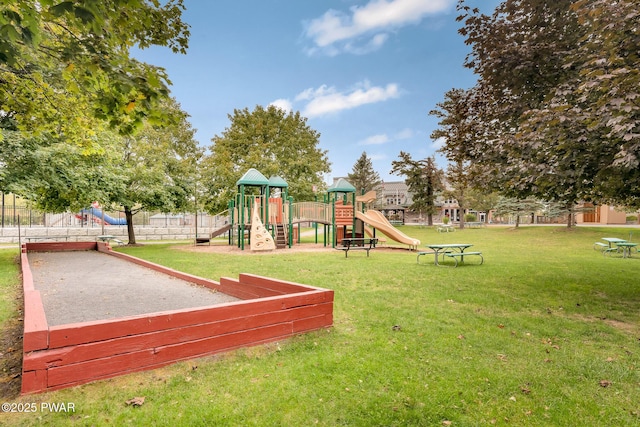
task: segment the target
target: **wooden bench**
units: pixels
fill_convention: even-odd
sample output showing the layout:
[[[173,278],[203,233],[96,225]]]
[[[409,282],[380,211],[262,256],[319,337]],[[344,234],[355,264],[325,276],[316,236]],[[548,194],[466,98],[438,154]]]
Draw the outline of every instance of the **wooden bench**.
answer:
[[[69,236],[30,236],[24,238],[28,241],[49,240],[57,241],[62,240],[68,241]]]
[[[369,251],[375,248],[378,242],[378,238],[346,238],[341,241],[341,246],[337,246],[336,249],[345,251],[345,258],[347,258],[349,250],[366,250],[367,254],[367,258],[369,255]]]
[[[447,252],[442,255],[452,258],[455,262],[455,267],[457,267],[459,262],[458,263],[458,258],[460,258],[460,262],[464,262],[464,257],[467,256],[479,256],[481,260],[480,264],[478,265],[482,265],[484,260],[481,252]]]
[[[206,243],[210,245],[211,238],[209,237],[198,237],[198,235],[195,239],[195,243],[196,245],[200,244],[204,244]]]

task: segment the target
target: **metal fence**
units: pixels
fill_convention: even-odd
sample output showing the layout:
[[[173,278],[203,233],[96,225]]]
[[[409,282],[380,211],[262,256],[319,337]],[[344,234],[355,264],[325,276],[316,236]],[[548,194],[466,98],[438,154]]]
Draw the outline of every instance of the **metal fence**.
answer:
[[[102,227],[104,218],[107,217],[121,219],[125,217],[124,212],[120,211],[106,211],[104,216],[95,214],[89,211],[83,212],[47,213],[26,207],[6,204],[0,204],[0,228],[11,228],[20,226],[24,228],[35,227]],[[187,212],[181,213],[170,213],[141,211],[133,216],[133,224],[138,227],[194,227],[197,221],[198,227],[209,227],[214,228],[228,220],[226,212],[216,215],[210,215],[206,213],[198,213],[197,218],[195,214]],[[124,223],[118,226],[125,226]]]

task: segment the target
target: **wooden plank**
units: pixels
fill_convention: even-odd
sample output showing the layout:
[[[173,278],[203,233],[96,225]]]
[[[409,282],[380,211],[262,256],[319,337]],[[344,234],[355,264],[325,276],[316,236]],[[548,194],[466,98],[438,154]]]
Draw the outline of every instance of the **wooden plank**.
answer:
[[[96,250],[97,246],[96,242],[35,242],[33,243],[26,243],[27,252],[42,252],[65,251],[77,251]]]
[[[49,334],[47,321],[41,296],[39,291],[25,291],[24,296],[23,337],[23,353],[44,349],[48,347]]]
[[[245,284],[257,286],[282,294],[287,294],[305,292],[319,289],[296,283],[250,274],[242,273],[239,276],[239,281],[241,284]]]
[[[329,292],[332,300],[333,291],[325,292],[312,292],[259,299],[260,300],[243,301],[220,304],[215,306],[197,309],[187,309],[136,316],[120,319],[99,321],[53,326],[49,328],[49,348],[55,348],[116,338],[123,336],[132,335],[228,319],[238,319],[246,316],[272,312],[283,309],[327,302]]]
[[[48,387],[55,387],[63,384],[72,385],[91,381],[102,376],[111,375],[117,372],[124,373],[151,366],[191,358],[199,357],[231,348],[245,345],[254,342],[273,338],[290,336],[292,332],[292,325],[288,323],[269,326],[262,328],[243,331],[236,333],[167,346],[156,347],[152,349],[120,355],[52,368],[48,372]]]
[[[229,295],[245,300],[255,299],[267,296],[275,296],[271,293],[265,295],[261,290],[252,286],[243,285],[236,279],[221,277],[220,280],[220,291],[225,294]]]
[[[179,279],[219,291],[220,289],[220,283],[216,281],[196,276],[176,270],[138,258],[122,253],[114,251],[104,252],[113,256],[153,270]]]
[[[330,327],[333,323],[333,315],[323,315],[307,318],[295,320],[293,323],[293,332],[297,334],[298,333],[307,332],[313,330]]]
[[[278,324],[295,322],[302,319],[326,316],[332,313],[332,304],[322,304],[253,315],[249,315],[243,318],[233,319],[155,332],[122,337],[108,340],[36,352],[24,356],[23,369],[30,370],[43,369],[71,364],[128,353],[140,351],[160,346],[166,346],[189,341],[194,341]]]
[[[40,392],[47,390],[48,370],[26,371],[23,369],[21,380],[21,394],[28,394]]]

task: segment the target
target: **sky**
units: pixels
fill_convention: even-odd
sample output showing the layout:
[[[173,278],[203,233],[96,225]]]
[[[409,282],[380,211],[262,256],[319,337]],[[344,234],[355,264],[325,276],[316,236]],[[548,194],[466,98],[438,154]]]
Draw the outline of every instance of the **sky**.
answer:
[[[299,111],[307,120],[307,125],[320,134],[319,149],[326,150],[332,169],[324,181],[331,183],[333,177],[343,177],[350,173],[359,157],[365,152],[383,181],[401,181],[404,177],[391,174],[391,162],[398,159],[400,151],[408,152],[416,160],[435,155],[440,168],[446,167],[447,161],[436,152],[442,141],[433,141],[429,136],[438,126],[438,119],[428,114],[451,88],[467,88],[474,85],[477,77],[462,65],[470,49],[458,33],[461,23],[456,22],[456,0],[220,0],[184,0],[183,20],[190,25],[189,49],[186,55],[174,54],[167,48],[155,47],[133,53],[138,60],[165,68],[172,83],[171,93],[190,116],[190,122],[197,131],[196,138],[203,147],[210,147],[213,136],[220,136],[231,124],[229,117],[236,109],[253,111],[256,106],[275,105],[288,111]],[[468,4],[490,15],[500,0],[469,0]]]

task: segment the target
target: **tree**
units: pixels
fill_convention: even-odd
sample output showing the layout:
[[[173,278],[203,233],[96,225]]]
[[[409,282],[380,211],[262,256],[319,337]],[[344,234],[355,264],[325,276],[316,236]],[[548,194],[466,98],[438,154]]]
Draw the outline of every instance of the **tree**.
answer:
[[[141,210],[151,210],[158,209],[164,212],[176,212],[184,210],[191,206],[198,184],[198,164],[203,154],[194,137],[195,132],[187,121],[188,115],[181,110],[178,103],[172,100],[163,104],[172,121],[160,127],[147,123],[140,132],[133,136],[120,137],[117,152],[120,159],[112,163],[119,172],[122,184],[109,193],[109,202],[118,205],[123,206],[127,222],[129,242],[130,246],[136,243],[132,217]]]
[[[299,112],[287,112],[274,106],[265,107],[257,106],[253,111],[236,109],[229,117],[231,124],[221,135],[216,135],[212,140],[213,144],[209,148],[211,153],[203,161],[203,179],[208,191],[205,204],[209,212],[219,212],[225,209],[229,200],[233,199],[237,189],[235,184],[248,169],[255,168],[267,177],[279,176],[287,181],[289,188],[289,194],[297,200],[313,200],[314,188],[324,188],[323,174],[330,172],[330,164],[327,157],[327,152],[318,148],[320,134],[307,125],[307,119],[301,116]]]
[[[460,89],[454,89],[446,93],[444,102],[437,104],[437,108],[428,113],[440,118],[439,128],[432,132],[431,138],[435,140],[443,139],[444,145],[438,150],[444,154],[450,162],[447,171],[447,179],[452,188],[449,192],[457,201],[462,214],[460,215],[459,228],[464,229],[464,214],[468,207],[466,198],[466,194],[472,183],[470,168],[472,153],[476,134],[467,100],[471,93]]]
[[[495,206],[495,212],[497,216],[510,215],[515,216],[515,228],[518,228],[520,223],[520,217],[524,215],[533,215],[544,208],[544,204],[539,201],[534,199],[518,199],[514,198],[500,197]]]
[[[352,172],[348,174],[349,181],[356,189],[356,194],[360,195],[372,190],[378,190],[382,182],[378,173],[373,168],[371,160],[364,151],[360,157],[356,162],[352,168]]]
[[[471,187],[466,195],[466,199],[468,203],[468,206],[478,211],[483,211],[488,213],[490,210],[494,209],[498,200],[500,196],[497,192],[487,192],[486,188],[482,189]],[[488,222],[489,218],[489,215],[485,215],[485,222]]]
[[[187,121],[187,116],[175,101],[171,100],[162,104],[169,120],[162,128],[148,123],[134,136],[121,136],[109,130],[102,130],[97,135],[90,152],[63,139],[44,136],[25,138],[23,133],[15,131],[5,131],[5,141],[0,146],[0,189],[23,196],[36,206],[48,212],[60,212],[85,208],[93,201],[98,201],[107,206],[124,208],[128,226],[129,244],[136,244],[133,226],[133,215],[141,209],[160,209],[166,212],[175,212],[186,208],[191,204],[197,181],[197,162],[203,153],[194,139],[194,131]]]
[[[443,189],[443,171],[437,168],[434,157],[429,157],[423,160],[413,160],[410,154],[405,152],[401,151],[399,155],[399,160],[392,161],[392,169],[390,173],[405,176],[405,181],[412,194],[412,198],[413,202],[410,208],[414,211],[426,213],[429,226],[433,225],[433,214],[437,212],[436,203],[437,193]]]
[[[182,0],[170,0],[162,3],[152,0],[95,0],[73,1],[45,0],[5,0],[0,10],[0,116],[11,118],[19,130],[38,133],[63,134],[66,141],[88,145],[93,142],[95,121],[104,121],[124,134],[130,134],[145,121],[164,119],[162,109],[157,108],[157,101],[167,96],[169,80],[163,69],[139,62],[130,57],[130,48],[134,46],[145,48],[153,45],[168,46],[175,52],[185,53],[189,34],[188,25],[181,21]]]
[[[110,153],[114,153],[113,146],[108,141],[102,140],[94,142],[94,150],[88,153],[79,146],[58,137],[42,134],[38,136],[25,136],[23,132],[5,130],[3,142],[0,146],[0,191],[14,193],[26,199],[36,207],[46,212],[64,212],[70,209],[77,211],[88,206],[92,200],[109,200],[111,192],[120,185],[121,181],[118,171],[112,167]]]
[[[535,197],[563,204],[572,213],[579,201],[604,201],[634,205],[640,202],[640,174],[637,167],[639,155],[638,86],[638,47],[637,6],[632,0],[609,2],[598,0],[581,1],[505,0],[490,17],[466,6],[461,0],[459,8],[464,25],[460,31],[472,49],[464,65],[474,70],[479,79],[467,98],[468,115],[476,136],[464,157],[471,162],[472,176],[482,176],[486,184],[517,198]],[[569,215],[568,226],[574,223]]]

